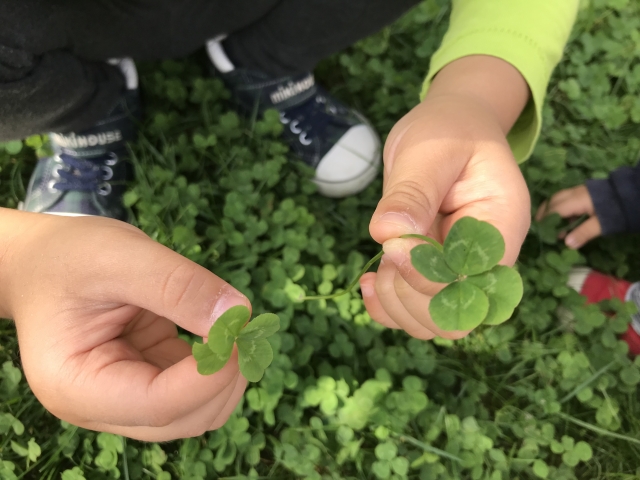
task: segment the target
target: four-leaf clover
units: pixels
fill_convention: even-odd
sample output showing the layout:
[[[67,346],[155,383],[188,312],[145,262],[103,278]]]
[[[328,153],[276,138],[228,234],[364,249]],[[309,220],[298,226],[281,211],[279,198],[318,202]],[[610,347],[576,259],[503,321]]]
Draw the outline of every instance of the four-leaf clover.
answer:
[[[523,286],[519,273],[511,267],[497,265],[504,255],[505,247],[504,240],[500,232],[489,223],[470,217],[463,217],[453,225],[443,245],[428,237],[417,235],[408,235],[404,237],[416,237],[429,242],[415,247],[411,250],[411,259],[413,267],[425,277],[434,282],[449,284],[430,301],[429,312],[435,324],[443,330],[470,330],[483,323],[487,325],[496,325],[508,320],[522,298]]]
[[[280,327],[279,317],[271,313],[262,314],[249,323],[250,311],[246,306],[236,306],[229,309],[218,318],[209,331],[207,344],[194,343],[192,351],[197,363],[198,372],[203,375],[209,375],[217,372],[223,368],[231,356],[234,344],[237,344],[240,371],[246,379],[252,382],[257,382],[261,380],[266,368],[270,365],[273,359],[273,350],[267,338],[277,332]]]

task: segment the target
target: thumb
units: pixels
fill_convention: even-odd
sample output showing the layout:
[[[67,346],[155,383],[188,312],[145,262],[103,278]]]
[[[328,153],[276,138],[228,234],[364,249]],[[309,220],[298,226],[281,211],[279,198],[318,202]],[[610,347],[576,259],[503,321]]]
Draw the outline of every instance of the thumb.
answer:
[[[576,249],[581,247],[589,241],[597,237],[601,234],[601,225],[596,215],[592,216],[566,236],[565,243],[569,248]]]
[[[132,231],[128,238],[110,244],[107,255],[103,255],[101,276],[108,283],[111,300],[140,307],[167,318],[183,328],[199,336],[205,337],[214,321],[230,307],[240,305],[251,306],[247,298],[233,287],[203,267],[160,244],[138,231]],[[100,296],[93,298],[102,298],[106,296],[104,291]]]
[[[444,153],[426,153],[423,145],[417,143],[394,158],[387,159],[392,166],[385,171],[385,183],[382,196],[372,217],[370,225],[370,234],[378,244],[405,234],[414,233],[427,235],[435,219],[443,200],[461,173],[467,159],[456,159],[446,158]]]

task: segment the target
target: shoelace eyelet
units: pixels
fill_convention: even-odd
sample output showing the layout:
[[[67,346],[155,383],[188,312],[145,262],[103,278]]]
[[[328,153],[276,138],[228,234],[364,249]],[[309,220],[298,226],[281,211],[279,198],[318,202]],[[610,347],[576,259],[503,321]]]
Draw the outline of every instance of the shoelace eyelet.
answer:
[[[112,188],[110,183],[106,182],[101,184],[98,188],[97,193],[103,196],[107,196],[108,195],[112,192]]]
[[[112,152],[110,154],[110,158],[109,158],[104,162],[106,166],[115,166],[118,161],[119,160],[118,155]]]
[[[285,116],[287,115],[283,112],[281,112],[280,115],[280,122],[285,125],[286,125],[290,123],[290,119]]]
[[[291,121],[290,128],[291,132],[295,134],[299,134],[302,133],[302,129],[298,128],[299,122],[300,121],[296,120],[292,122]]]
[[[111,180],[109,179],[113,178],[113,171],[110,167],[106,166],[101,167],[101,169],[103,173],[102,178],[106,181]]]
[[[63,166],[59,167],[54,167],[51,171],[51,178],[55,179],[56,180],[61,178],[60,172],[61,170],[65,170]]]
[[[306,146],[310,145],[313,141],[312,139],[307,138],[307,132],[303,132],[299,137],[299,140],[302,145]]]

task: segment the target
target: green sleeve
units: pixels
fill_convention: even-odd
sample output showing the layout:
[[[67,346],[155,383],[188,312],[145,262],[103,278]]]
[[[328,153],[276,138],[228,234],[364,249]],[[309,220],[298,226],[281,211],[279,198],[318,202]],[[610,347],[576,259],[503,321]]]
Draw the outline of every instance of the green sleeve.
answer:
[[[438,71],[451,62],[462,57],[477,54],[491,55],[507,61],[520,71],[530,88],[533,97],[508,135],[508,139],[515,157],[520,163],[530,156],[541,129],[541,115],[545,94],[552,71],[559,62],[577,14],[579,0],[452,0],[453,5],[449,28],[438,51],[432,57],[429,73],[423,87],[422,99],[426,94],[431,81]]]

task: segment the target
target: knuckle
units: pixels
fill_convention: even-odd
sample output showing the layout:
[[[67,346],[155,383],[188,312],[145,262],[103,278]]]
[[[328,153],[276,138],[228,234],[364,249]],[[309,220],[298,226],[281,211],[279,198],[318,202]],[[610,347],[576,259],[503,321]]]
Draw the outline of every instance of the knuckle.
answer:
[[[435,217],[439,207],[436,203],[436,196],[437,190],[431,182],[427,181],[419,182],[415,180],[406,180],[393,185],[390,189],[387,196],[391,201],[398,205],[407,209],[407,211],[413,211],[420,210],[425,212],[429,218]]]
[[[422,340],[431,340],[437,336],[434,333],[426,328],[414,328],[405,330],[408,334],[417,339]]]
[[[385,298],[389,296],[394,294],[394,283],[390,277],[389,270],[394,268],[392,263],[383,260],[380,265],[378,270],[378,274],[375,281],[374,288],[378,298]]]
[[[158,376],[149,386],[147,390],[147,407],[145,410],[143,423],[148,427],[155,428],[166,428],[177,420],[179,413],[171,401],[167,401],[169,385],[164,376]]]
[[[49,413],[60,419],[76,425],[84,420],[76,408],[76,400],[73,395],[70,395],[70,390],[75,387],[73,379],[67,371],[62,374],[50,363],[48,368],[44,366],[47,362],[43,362],[42,368],[24,368],[25,377],[33,394]]]
[[[396,275],[394,279],[394,289],[396,294],[400,301],[404,304],[408,300],[411,295],[415,295],[415,291],[400,275]]]
[[[59,419],[67,422],[71,424],[81,426],[82,420],[66,408],[62,404],[45,399],[44,399],[39,395],[33,393],[38,399],[46,410],[55,417]]]
[[[192,300],[196,295],[205,282],[205,278],[199,267],[195,264],[183,262],[178,265],[169,271],[162,283],[161,290],[161,297],[163,300],[163,305],[168,312],[174,311],[186,302]]]
[[[181,436],[184,438],[190,438],[199,437],[205,434],[209,431],[209,425],[203,422],[201,424],[188,426],[184,431]]]
[[[590,237],[589,233],[584,230],[576,230],[578,231],[574,231],[572,236],[574,240],[581,242],[583,242],[588,239]]]
[[[413,268],[409,261],[406,270],[398,274],[394,279],[394,285],[395,293],[401,301],[403,303],[419,298],[424,301],[431,298],[443,288],[443,284],[437,284],[429,281]]]
[[[391,323],[387,318],[386,312],[383,311],[381,307],[374,307],[368,306],[367,311],[372,320],[377,323],[388,328],[393,328],[389,325],[396,325]],[[395,326],[396,330],[401,327]]]
[[[450,340],[459,340],[469,335],[470,331],[454,331],[446,332],[448,331],[443,331],[440,335],[442,338]]]
[[[229,412],[228,414],[220,415],[216,418],[212,424],[207,429],[207,431],[214,430],[216,430],[223,427],[226,423],[230,417],[233,412]]]
[[[393,282],[383,279],[379,279],[375,285],[375,289],[377,296],[381,299],[386,298],[394,293]]]
[[[148,427],[155,428],[163,428],[167,427],[172,424],[175,420],[173,414],[169,411],[165,409],[152,409],[147,415],[146,423]]]

